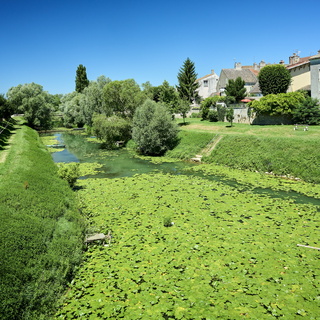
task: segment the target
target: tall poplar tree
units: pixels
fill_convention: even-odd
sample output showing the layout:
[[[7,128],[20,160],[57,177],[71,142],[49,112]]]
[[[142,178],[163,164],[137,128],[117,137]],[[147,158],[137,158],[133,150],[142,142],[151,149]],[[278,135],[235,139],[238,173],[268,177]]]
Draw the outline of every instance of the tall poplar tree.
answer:
[[[76,81],[75,79],[76,85],[76,91],[80,93],[89,85],[89,81],[87,77],[86,69],[87,68],[80,64],[77,69],[76,72]]]
[[[188,58],[187,58],[184,63],[182,67],[180,69],[177,77],[179,85],[178,83],[177,89],[181,98],[191,103],[195,101],[199,102],[200,98],[197,91],[195,91],[199,88],[199,84],[196,82],[197,76],[197,75],[195,71],[195,64]]]

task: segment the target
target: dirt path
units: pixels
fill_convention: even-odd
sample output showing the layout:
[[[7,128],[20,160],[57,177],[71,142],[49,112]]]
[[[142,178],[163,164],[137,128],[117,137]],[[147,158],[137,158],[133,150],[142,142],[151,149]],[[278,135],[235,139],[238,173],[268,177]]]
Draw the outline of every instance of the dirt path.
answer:
[[[209,155],[216,146],[221,140],[224,137],[220,135],[216,135],[208,144],[205,148],[201,150],[200,154],[197,155],[193,158],[191,158],[192,161],[197,162],[201,162],[202,157],[205,156]]]
[[[10,148],[13,141],[14,137],[15,134],[12,134],[9,139],[8,138],[7,144],[4,148],[4,149],[0,151],[0,163],[4,163],[5,162]]]
[[[223,137],[224,136],[219,135],[218,137],[213,139],[201,152],[202,155],[207,155],[205,156],[209,155],[216,146],[220,141]]]

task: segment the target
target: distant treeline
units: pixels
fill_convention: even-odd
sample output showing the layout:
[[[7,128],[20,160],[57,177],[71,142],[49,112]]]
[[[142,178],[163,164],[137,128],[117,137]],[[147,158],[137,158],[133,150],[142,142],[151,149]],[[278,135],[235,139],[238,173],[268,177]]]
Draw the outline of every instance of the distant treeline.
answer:
[[[0,164],[0,266],[0,319],[48,319],[52,313],[58,299],[81,259],[83,232],[83,223],[77,208],[75,197],[67,182],[59,178],[56,173],[57,169],[53,162],[49,153],[41,142],[37,133],[28,127],[23,126],[15,131],[14,138],[5,163]]]

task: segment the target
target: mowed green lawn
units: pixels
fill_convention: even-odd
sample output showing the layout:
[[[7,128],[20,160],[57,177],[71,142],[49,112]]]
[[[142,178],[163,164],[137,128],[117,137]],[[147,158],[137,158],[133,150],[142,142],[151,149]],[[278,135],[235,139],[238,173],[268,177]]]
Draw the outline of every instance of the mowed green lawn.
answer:
[[[309,126],[307,131],[303,131],[304,126],[299,126],[299,130],[294,130],[294,125],[253,125],[234,122],[232,127],[230,127],[230,123],[226,122],[216,122],[202,121],[198,118],[186,118],[186,125],[183,125],[183,119],[178,119],[176,120],[182,130],[193,131],[201,131],[210,132],[218,134],[234,134],[257,135],[261,135],[265,137],[299,137],[303,139],[320,138],[320,126]]]

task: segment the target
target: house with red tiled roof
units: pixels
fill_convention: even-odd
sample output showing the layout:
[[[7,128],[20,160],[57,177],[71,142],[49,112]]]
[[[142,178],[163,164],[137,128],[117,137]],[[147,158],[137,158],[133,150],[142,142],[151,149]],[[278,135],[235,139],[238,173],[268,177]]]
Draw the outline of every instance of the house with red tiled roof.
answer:
[[[310,56],[306,57],[302,57],[302,58],[295,53],[293,55],[289,57],[289,64],[285,66],[290,73],[292,78],[292,81],[288,89],[288,92],[294,92],[300,90],[305,90],[310,91],[311,89],[311,85],[310,62]]]
[[[302,57],[299,56],[295,53],[289,57],[289,63],[286,67],[289,71],[292,77],[292,82],[287,92],[293,92],[299,90],[305,90],[309,91],[312,97],[315,98],[320,99],[320,49],[317,54],[312,56]]]

